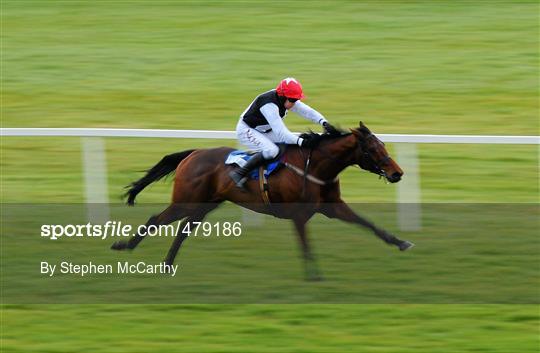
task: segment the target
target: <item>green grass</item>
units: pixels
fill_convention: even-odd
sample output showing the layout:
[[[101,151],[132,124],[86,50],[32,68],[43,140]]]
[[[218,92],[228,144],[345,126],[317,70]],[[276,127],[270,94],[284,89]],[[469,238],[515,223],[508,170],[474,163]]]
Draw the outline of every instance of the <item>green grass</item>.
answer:
[[[36,306],[10,306],[3,311],[6,324],[4,346],[5,352],[124,352],[128,353],[163,352],[271,352],[412,352],[448,353],[453,352],[536,352],[538,347],[536,306],[498,305],[453,305],[444,307],[433,305],[188,305],[90,305],[84,306],[62,305]],[[20,332],[26,332],[25,338],[21,337]]]
[[[361,119],[377,133],[538,135],[538,2],[423,2],[241,2],[156,2],[24,1],[4,0],[1,4],[2,32],[1,123],[3,127],[104,127],[232,130],[242,109],[261,91],[275,86],[278,80],[291,74],[302,81],[311,104],[342,128],[356,126]],[[2,349],[7,352],[146,352],[150,351],[267,352],[538,352],[539,305],[447,305],[361,305],[2,305]],[[428,202],[538,203],[538,146],[420,145],[422,200]],[[79,138],[1,138],[1,166],[2,202],[39,203],[80,202],[84,201]],[[188,148],[223,145],[233,141],[110,139],[106,140],[110,199],[116,202],[122,187],[167,153]],[[342,175],[344,198],[350,202],[394,202],[396,185],[387,185],[353,168]],[[480,267],[488,276],[509,275],[525,261],[522,253],[536,249],[537,239],[528,244],[514,237],[512,251],[499,264],[497,242],[484,250],[484,259],[493,262]],[[314,247],[326,256],[321,258],[326,272],[372,263],[350,256],[348,244],[329,244],[314,231]],[[442,259],[424,251],[440,244],[435,240],[415,250],[404,260],[371,239],[352,241],[372,251],[367,258],[382,262],[387,255],[391,263],[424,261],[426,270]],[[285,285],[291,288],[309,286],[301,281],[296,251],[291,240],[275,243]],[[171,184],[160,183],[143,192],[140,203],[168,202]],[[474,237],[470,243],[462,240],[458,251],[443,253],[459,258],[483,249]],[[139,256],[161,256],[166,247],[161,241],[142,245]],[[290,130],[301,131],[312,126],[292,114],[286,118]],[[217,258],[250,268],[249,258],[224,253]],[[186,253],[199,265],[205,259],[193,241]],[[335,280],[339,286],[347,284],[350,271]],[[532,274],[538,262],[530,256]],[[272,256],[271,243],[263,251]]]

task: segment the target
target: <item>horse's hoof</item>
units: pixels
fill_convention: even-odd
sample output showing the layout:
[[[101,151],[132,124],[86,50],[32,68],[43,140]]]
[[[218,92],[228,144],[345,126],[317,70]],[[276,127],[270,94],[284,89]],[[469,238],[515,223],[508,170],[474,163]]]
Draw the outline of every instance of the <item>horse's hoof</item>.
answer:
[[[415,246],[415,244],[411,242],[407,241],[403,241],[399,246],[400,251],[405,251]]]
[[[123,250],[127,248],[127,242],[123,241],[117,241],[111,245],[111,249],[116,250]]]

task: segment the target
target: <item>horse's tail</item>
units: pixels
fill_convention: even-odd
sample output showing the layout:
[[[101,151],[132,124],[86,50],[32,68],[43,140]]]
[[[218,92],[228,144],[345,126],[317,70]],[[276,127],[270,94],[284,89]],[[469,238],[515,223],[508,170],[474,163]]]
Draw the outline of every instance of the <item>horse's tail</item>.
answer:
[[[158,163],[150,169],[145,172],[147,172],[145,176],[125,187],[130,189],[122,196],[127,197],[127,205],[134,206],[136,196],[147,186],[152,183],[161,179],[169,174],[173,173],[180,162],[196,150],[193,149],[167,155]]]

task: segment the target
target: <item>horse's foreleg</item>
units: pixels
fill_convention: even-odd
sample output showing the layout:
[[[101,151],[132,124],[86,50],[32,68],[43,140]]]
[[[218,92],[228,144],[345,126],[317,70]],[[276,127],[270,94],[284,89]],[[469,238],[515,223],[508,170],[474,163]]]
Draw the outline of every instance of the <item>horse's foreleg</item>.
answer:
[[[114,243],[111,247],[111,249],[116,250],[124,250],[126,249],[131,250],[137,247],[137,246],[146,236],[147,231],[148,227],[153,226],[165,225],[170,223],[176,220],[184,218],[186,215],[185,211],[178,204],[172,204],[159,215],[154,215],[146,222],[145,226],[139,228],[137,234],[129,239],[129,241],[118,241]]]
[[[293,222],[298,235],[302,251],[304,262],[306,277],[309,280],[322,280],[316,261],[311,251],[307,237],[306,228],[307,219],[294,218]]]
[[[402,251],[404,251],[415,245],[410,242],[401,240],[383,229],[379,228],[369,221],[359,216],[345,203],[342,201],[340,202],[325,204],[325,206],[321,208],[320,213],[321,213],[330,218],[336,218],[351,223],[355,223],[370,229],[381,239],[388,244],[395,245]]]

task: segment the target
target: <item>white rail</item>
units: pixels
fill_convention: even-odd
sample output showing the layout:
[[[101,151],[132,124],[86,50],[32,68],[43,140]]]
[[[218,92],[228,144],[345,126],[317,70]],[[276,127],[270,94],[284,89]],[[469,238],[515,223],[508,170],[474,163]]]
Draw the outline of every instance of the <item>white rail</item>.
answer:
[[[90,137],[134,137],[157,138],[185,138],[208,139],[236,139],[236,134],[232,131],[190,130],[134,129],[87,128],[2,128],[0,131],[0,136],[67,136]],[[540,136],[502,136],[492,135],[488,136],[484,135],[430,135],[408,134],[377,134],[383,142],[394,143],[430,143],[485,144],[540,144]]]
[[[107,171],[105,153],[105,144],[101,137],[128,137],[161,138],[225,139],[236,139],[236,133],[231,131],[189,130],[128,129],[92,128],[0,128],[0,136],[69,136],[82,137],[82,150],[86,200],[88,204],[88,218],[94,222],[105,222],[108,218]],[[420,166],[415,144],[424,143],[469,144],[540,144],[540,136],[490,136],[468,135],[424,135],[376,134],[384,142],[396,144],[397,161],[406,173],[402,181],[397,185],[398,223],[401,230],[413,231],[421,229],[421,211]],[[251,213],[246,219],[257,219]]]

